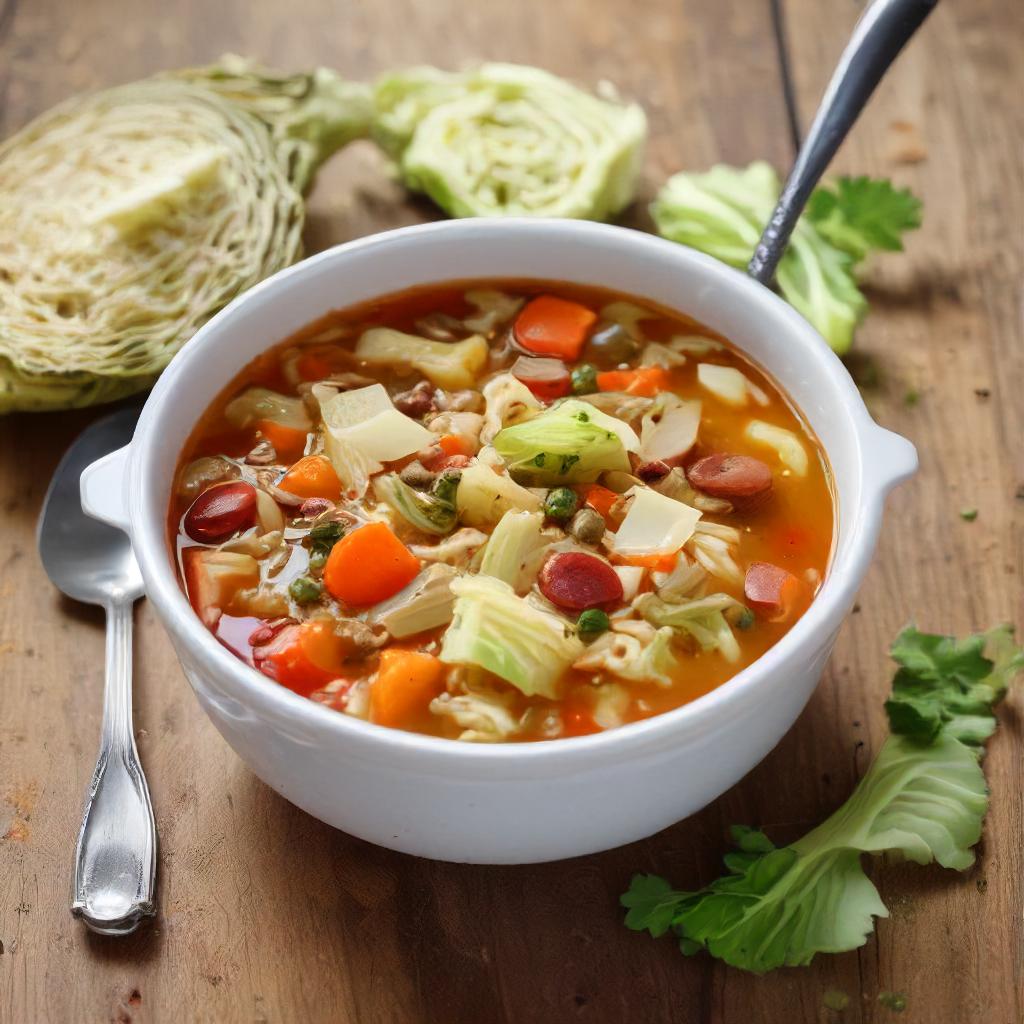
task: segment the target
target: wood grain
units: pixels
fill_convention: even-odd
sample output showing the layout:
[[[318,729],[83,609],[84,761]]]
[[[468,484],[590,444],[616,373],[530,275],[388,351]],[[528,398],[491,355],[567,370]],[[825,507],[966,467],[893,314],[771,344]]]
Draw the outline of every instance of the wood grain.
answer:
[[[293,808],[249,775],[200,713],[149,607],[138,611],[136,726],[160,828],[160,919],[130,940],[99,940],[74,925],[67,912],[71,849],[98,734],[102,620],[56,597],[35,558],[33,529],[46,481],[64,449],[92,413],[0,420],[0,942],[0,1022],[132,1021],[586,1022],[1015,1022],[1023,1019],[1020,698],[1009,706],[987,765],[995,796],[980,865],[967,874],[876,866],[872,872],[893,912],[864,949],[758,980],[624,931],[615,901],[634,870],[657,870],[690,887],[714,878],[730,822],[765,825],[779,841],[793,838],[844,800],[883,734],[881,703],[891,673],[884,650],[900,624],[915,616],[924,627],[967,631],[1011,616],[1020,622],[1024,488],[1024,355],[1019,320],[1024,210],[1020,187],[1022,14],[1000,0],[941,6],[884,87],[839,159],[843,169],[892,174],[925,197],[927,220],[907,251],[875,264],[871,319],[861,332],[854,368],[880,421],[915,438],[923,455],[921,477],[894,496],[878,558],[820,689],[796,726],[766,762],[704,812],[645,842],[604,855],[527,869],[442,865],[384,851],[336,832]],[[236,51],[295,68],[323,62],[359,78],[415,61],[453,66],[478,57],[528,61],[591,83],[606,76],[648,107],[652,132],[644,196],[673,169],[764,157],[783,167],[792,156],[768,0],[731,5],[704,0],[479,3],[379,0],[374,4],[93,0],[0,2],[0,135],[73,92]],[[307,241],[310,249],[435,214],[404,198],[369,145],[355,145],[328,165],[313,196]],[[800,111],[808,119],[858,8],[847,0],[783,0]],[[899,1018],[877,1002],[880,991],[905,992],[909,1006]],[[850,998],[841,1015],[825,1007],[829,990]],[[957,515],[966,504],[980,509],[974,524]]]

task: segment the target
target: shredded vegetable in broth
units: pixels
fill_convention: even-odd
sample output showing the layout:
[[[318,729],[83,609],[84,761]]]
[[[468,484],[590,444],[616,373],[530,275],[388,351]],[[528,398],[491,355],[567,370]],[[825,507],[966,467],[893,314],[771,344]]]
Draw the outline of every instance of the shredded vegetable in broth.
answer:
[[[169,526],[185,590],[200,619],[230,651],[281,685],[335,710],[379,724],[469,742],[534,741],[596,733],[676,708],[719,686],[777,642],[809,606],[825,574],[834,533],[829,471],[815,438],[773,383],[724,339],[683,316],[605,290],[547,282],[488,280],[419,288],[322,317],[245,368],[209,409],[185,447],[175,481]]]

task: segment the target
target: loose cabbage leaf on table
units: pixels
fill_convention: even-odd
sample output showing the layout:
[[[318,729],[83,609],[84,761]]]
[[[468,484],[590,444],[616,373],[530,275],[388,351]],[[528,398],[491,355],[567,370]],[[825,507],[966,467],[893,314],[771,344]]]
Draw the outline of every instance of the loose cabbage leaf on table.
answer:
[[[906,190],[897,190],[887,181],[862,177],[838,179],[834,186],[824,186],[814,191],[806,214],[800,219],[777,269],[777,283],[782,296],[816,328],[834,350],[843,355],[851,346],[855,329],[867,310],[867,302],[858,286],[854,270],[870,251],[902,248],[901,233],[920,225],[920,202]],[[668,239],[689,245],[737,268],[745,268],[770,217],[781,188],[779,176],[766,162],[758,161],[742,169],[718,164],[705,173],[676,173],[663,187],[651,209],[658,232]]]
[[[1024,668],[1024,653],[1014,642],[1009,626],[961,640],[906,629],[896,640],[891,653],[900,666],[887,705],[891,734],[849,800],[821,825],[791,845],[777,849],[762,832],[742,827],[732,829],[736,849],[724,857],[728,874],[697,892],[678,891],[659,876],[637,874],[623,897],[627,927],[659,936],[673,930],[685,954],[703,949],[730,965],[759,973],[783,966],[807,965],[816,954],[847,951],[862,946],[873,929],[873,918],[889,915],[860,861],[863,853],[885,854],[920,864],[935,863],[961,871],[972,864],[988,803],[988,791],[980,763],[984,743],[996,726],[994,708],[1017,672]]]

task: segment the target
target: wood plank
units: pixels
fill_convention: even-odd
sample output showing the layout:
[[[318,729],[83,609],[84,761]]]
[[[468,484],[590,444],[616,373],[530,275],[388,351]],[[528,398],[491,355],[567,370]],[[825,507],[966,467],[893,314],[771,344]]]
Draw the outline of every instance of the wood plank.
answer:
[[[893,496],[878,556],[861,596],[862,614],[853,617],[840,638],[829,679],[815,702],[831,701],[833,722],[863,721],[870,750],[882,734],[881,704],[886,684],[885,646],[899,625],[914,618],[923,628],[967,633],[1011,618],[1021,627],[1024,524],[1024,405],[1020,400],[1024,361],[1020,316],[1024,211],[1019,176],[1023,124],[1019,55],[1024,39],[1024,8],[991,0],[939,6],[882,86],[838,158],[836,170],[890,176],[924,198],[925,226],[908,240],[908,251],[878,260],[871,278],[872,315],[858,336],[859,371],[877,380],[865,393],[878,421],[913,438],[920,451],[919,478]],[[893,915],[859,956],[863,1021],[891,1019],[875,1002],[878,991],[903,991],[911,1020],[1012,1021],[1024,1019],[1020,956],[1024,939],[1019,912],[1023,896],[1021,862],[1022,795],[1018,696],[1003,713],[1004,726],[986,763],[993,796],[980,862],[965,875],[909,867],[874,872]],[[860,6],[835,0],[784,0],[798,102],[806,124]],[[965,522],[958,513],[963,507],[978,508],[977,521]]]
[[[149,607],[138,612],[136,724],[160,828],[160,918],[153,929],[129,940],[96,940],[74,925],[67,913],[69,858],[98,733],[100,620],[56,600],[33,555],[33,526],[47,477],[67,443],[89,415],[0,421],[0,501],[8,501],[0,551],[8,597],[0,609],[0,641],[7,682],[0,693],[0,766],[7,815],[21,799],[28,836],[0,842],[0,1020],[146,1020],[474,1021],[623,1020],[696,1022],[721,1001],[723,971],[708,961],[685,962],[671,948],[625,932],[616,902],[632,871],[659,865],[689,878],[713,872],[726,819],[752,816],[751,805],[735,798],[655,840],[607,855],[537,868],[469,868],[422,861],[383,851],[335,832],[289,806],[248,774],[198,710]],[[720,159],[786,158],[784,120],[767,8],[656,0],[638,13],[612,1],[475,5],[388,0],[371,6],[305,2],[301,19],[285,5],[240,0],[77,4],[22,0],[0,39],[0,131],[10,131],[70,92],[147,74],[157,68],[207,60],[230,48],[295,68],[322,61],[356,77],[419,61],[455,66],[475,58],[520,60],[592,83],[605,76],[647,105],[653,123],[644,197],[671,171]],[[313,196],[308,243],[311,249],[434,214],[427,206],[406,202],[370,146],[357,144],[327,167]],[[116,23],[117,61],[110,60]]]

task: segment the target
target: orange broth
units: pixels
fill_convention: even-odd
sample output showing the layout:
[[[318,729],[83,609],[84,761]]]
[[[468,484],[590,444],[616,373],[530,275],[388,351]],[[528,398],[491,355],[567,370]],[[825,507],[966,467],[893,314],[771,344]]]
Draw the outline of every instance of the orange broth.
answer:
[[[653,315],[641,323],[646,341],[665,342],[681,335],[706,337],[725,346],[704,355],[687,355],[685,364],[668,370],[669,389],[683,398],[700,398],[703,404],[698,440],[685,465],[716,451],[748,455],[770,464],[774,475],[771,497],[753,508],[707,517],[741,531],[735,558],[741,569],[760,560],[789,571],[804,584],[799,600],[782,621],[757,616],[752,627],[733,631],[739,643],[740,660],[730,663],[720,652],[682,643],[671,687],[616,678],[631,697],[621,721],[634,721],[677,708],[718,687],[773,646],[805,611],[825,576],[834,535],[834,506],[830,472],[823,451],[798,412],[769,377],[722,337],[692,320],[636,298],[593,287],[526,280],[486,280],[421,287],[324,315],[251,362],[223,389],[192,432],[179,459],[168,523],[170,548],[179,555],[194,542],[183,533],[182,520],[193,499],[178,492],[186,467],[204,455],[242,459],[262,437],[256,425],[234,428],[223,415],[227,403],[250,387],[261,386],[289,395],[297,394],[296,371],[308,381],[340,373],[357,373],[384,384],[392,394],[413,387],[424,375],[407,367],[368,367],[352,351],[363,329],[382,325],[417,335],[420,318],[437,313],[458,319],[475,312],[463,295],[467,289],[485,287],[525,298],[547,293],[599,310],[616,301],[645,306]],[[591,733],[602,729],[594,717],[594,689],[611,676],[569,668],[564,675],[558,700],[523,695],[514,686],[486,672],[486,681],[521,725],[511,740],[526,741]],[[344,712],[354,683],[362,681],[372,689],[379,657],[372,654],[344,662],[331,682],[278,680],[316,701]],[[709,362],[737,368],[768,397],[767,405],[751,403],[740,410],[725,403],[697,382],[697,364]],[[785,469],[771,450],[744,437],[744,428],[754,417],[798,434],[809,456],[809,470],[802,478]],[[237,655],[254,665],[250,635],[268,620],[267,616],[222,613],[212,631]],[[395,724],[403,729],[456,739],[461,729],[447,716],[436,715],[424,704]],[[389,644],[437,654],[445,626]],[[305,549],[297,542],[281,584],[302,572],[309,560]],[[745,601],[742,585],[717,577],[710,589]],[[505,322],[487,339],[494,351],[504,344],[510,329]],[[494,361],[481,373],[482,382],[516,358],[514,351],[497,366]],[[654,584],[649,571],[640,589],[649,590]],[[295,515],[295,508],[284,508],[286,521]],[[292,606],[291,611],[301,616],[309,612]],[[338,610],[330,603],[320,613]]]

